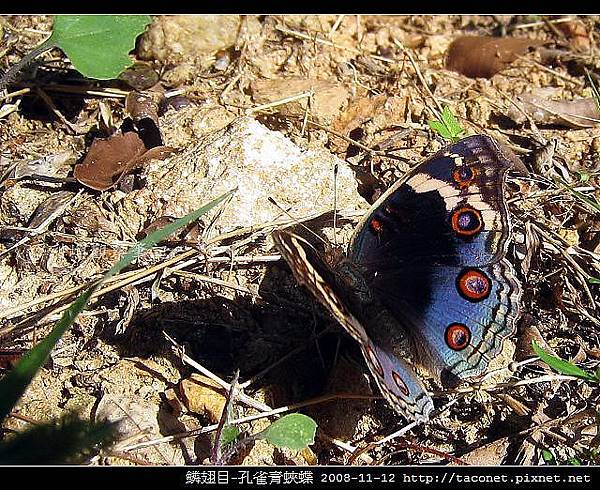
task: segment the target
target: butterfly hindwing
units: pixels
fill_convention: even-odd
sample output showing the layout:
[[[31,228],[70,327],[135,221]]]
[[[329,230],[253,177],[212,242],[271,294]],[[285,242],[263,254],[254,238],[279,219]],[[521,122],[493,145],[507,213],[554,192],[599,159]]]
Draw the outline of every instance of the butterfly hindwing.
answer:
[[[368,365],[382,393],[395,410],[409,417],[419,420],[427,420],[433,408],[433,404],[422,383],[410,365],[392,354],[388,349],[373,342],[362,324],[352,310],[361,307],[347,301],[335,273],[323,260],[307,241],[296,235],[283,231],[274,231],[273,236],[276,246],[289,265],[297,281],[307,287],[359,344]]]

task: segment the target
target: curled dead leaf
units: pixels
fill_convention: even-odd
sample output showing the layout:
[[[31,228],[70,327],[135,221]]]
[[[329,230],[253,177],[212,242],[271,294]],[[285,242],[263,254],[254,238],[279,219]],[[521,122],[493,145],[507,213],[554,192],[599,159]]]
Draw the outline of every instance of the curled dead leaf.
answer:
[[[95,190],[105,190],[113,186],[118,178],[127,168],[127,164],[144,153],[146,149],[142,141],[136,133],[129,132],[124,134],[115,134],[107,138],[98,138],[94,140],[83,162],[75,166],[74,177],[81,183]]]
[[[141,138],[134,132],[129,132],[122,134],[115,134],[107,138],[97,138],[92,144],[83,162],[75,166],[74,177],[82,184],[93,189],[102,191],[113,187],[125,173],[128,173],[145,164],[152,159],[164,158],[172,153],[174,149],[163,146],[155,147],[147,150]]]
[[[596,126],[600,121],[600,114],[595,98],[588,98],[569,100],[555,100],[551,99],[556,93],[555,88],[540,88],[528,93],[521,94],[516,101],[517,107],[511,105],[506,115],[518,124],[523,124],[529,116],[536,124],[549,124],[575,128],[583,128]]]
[[[542,41],[523,38],[515,38],[507,37],[501,38],[485,36],[464,36],[458,38],[451,43],[446,54],[446,68],[472,78],[489,78],[503,69],[519,57],[526,54],[531,49],[543,45]]]

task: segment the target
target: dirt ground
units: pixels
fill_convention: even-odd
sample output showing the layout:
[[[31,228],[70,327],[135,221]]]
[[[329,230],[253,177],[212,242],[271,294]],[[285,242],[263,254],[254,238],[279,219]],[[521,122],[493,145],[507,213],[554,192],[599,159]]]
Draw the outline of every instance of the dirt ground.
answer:
[[[278,449],[260,439],[234,456],[230,463],[261,465],[286,464],[598,464],[598,383],[560,375],[534,357],[530,341],[592,373],[600,361],[600,323],[595,302],[600,301],[600,132],[591,81],[599,78],[598,18],[523,16],[228,16],[157,17],[135,50],[140,70],[119,81],[97,82],[81,78],[58,49],[47,53],[0,97],[0,369],[8,370],[19,354],[43,338],[84,285],[97,278],[145,233],[191,211],[237,185],[239,189],[230,203],[197,226],[159,244],[106,284],[64,337],[5,425],[14,431],[76,411],[85,418],[119,420],[120,442],[92,460],[92,464],[196,464],[208,461],[214,430],[198,431],[218,422],[227,392],[211,376],[230,382],[238,369],[244,395],[235,405],[235,417],[249,416],[288,405],[312,417],[319,424],[315,443],[305,450]],[[524,163],[508,176],[508,202],[514,230],[508,254],[524,286],[518,333],[508,344],[499,363],[510,368],[460,389],[444,390],[427,379],[437,409],[455,399],[455,403],[428,422],[385,444],[370,445],[409,423],[382,400],[353,341],[295,280],[270,240],[271,230],[293,220],[268,201],[269,196],[314,229],[333,239],[331,209],[341,212],[335,239],[342,244],[370,204],[403,174],[446,143],[427,124],[448,105],[468,134],[488,134],[510,148]],[[153,125],[168,153],[145,159],[104,190],[93,189],[73,168],[84,160],[93,140],[132,126],[145,133],[124,98],[135,89],[154,98]],[[16,62],[51,33],[51,16],[9,16],[0,18],[2,71]],[[527,39],[489,56],[500,65],[481,67],[482,59],[470,60],[467,68],[449,68],[450,44],[463,35]],[[241,424],[244,433],[255,434],[276,419],[272,415]],[[473,79],[467,70],[494,70]],[[457,63],[466,63],[469,53],[461,52]],[[334,170],[338,169],[334,204]]]

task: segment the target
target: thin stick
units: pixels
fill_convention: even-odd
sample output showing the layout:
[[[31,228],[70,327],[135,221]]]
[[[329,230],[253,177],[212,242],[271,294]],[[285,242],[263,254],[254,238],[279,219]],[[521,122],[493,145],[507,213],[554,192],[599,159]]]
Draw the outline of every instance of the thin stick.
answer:
[[[250,115],[256,112],[261,111],[289,103],[298,100],[305,98],[311,98],[314,94],[313,90],[308,90],[295,95],[289,96],[281,99],[250,108],[246,109],[246,114]]]
[[[333,207],[333,232],[334,246],[337,247],[337,186],[338,166],[337,161],[334,166],[334,176],[333,189],[334,197],[333,195],[334,200]]]
[[[569,22],[574,19],[571,17],[564,17],[557,19],[545,19],[542,21],[538,21],[529,23],[521,24],[514,26],[513,29],[524,29],[541,26],[547,24],[555,24]]]
[[[419,80],[429,95],[436,105],[440,113],[436,113],[432,108],[432,111],[437,119],[441,119],[440,115],[443,111],[442,106],[432,92],[425,80],[421,72],[419,67],[411,53],[408,49],[404,47],[402,43],[395,38],[394,37],[393,41],[395,45],[401,49],[403,53],[408,57]]]
[[[274,416],[278,416],[284,413],[306,407],[340,399],[373,399],[373,396],[348,394],[333,394],[319,397],[300,403],[280,407],[276,409],[270,409],[261,413],[254,415],[237,418],[230,421],[230,425],[236,425]],[[213,424],[188,431],[174,434],[150,441],[145,441],[121,449],[124,451],[129,451],[141,448],[196,436],[212,432],[216,430],[218,424]],[[345,450],[355,448],[347,443],[343,443],[326,435],[325,438],[333,442],[339,447]],[[323,436],[324,434],[320,431]]]
[[[221,440],[223,428],[230,418],[235,400],[236,394],[236,389],[238,386],[239,370],[236,370],[234,377],[231,383],[226,405],[223,409],[219,422],[216,429],[216,433],[211,458],[212,464],[222,464],[227,462],[222,460],[222,451]]]
[[[312,336],[307,340],[306,345],[302,345],[296,348],[289,352],[269,366],[243,383],[240,384],[241,388],[245,388],[256,382],[259,379],[265,376],[269,372],[290,358],[306,349],[308,345],[315,341],[325,334],[330,332],[333,328],[329,327],[319,333]]]
[[[339,15],[332,27],[328,35],[328,36],[330,40],[333,36],[333,35],[340,25],[343,20],[345,16],[346,15]]]
[[[280,210],[297,223],[295,224],[300,226],[323,243],[327,244],[326,240],[325,240],[312,230],[301,222],[297,220],[287,211],[281,206],[269,195],[268,200]]]
[[[183,348],[163,330],[163,334],[168,341],[172,344],[177,354],[182,361],[198,370],[201,373],[218,384],[226,390],[231,390],[231,384],[227,382],[185,354]],[[263,411],[272,411],[271,407],[261,402],[259,402],[248,396],[240,392],[239,397],[240,401],[257,409]]]

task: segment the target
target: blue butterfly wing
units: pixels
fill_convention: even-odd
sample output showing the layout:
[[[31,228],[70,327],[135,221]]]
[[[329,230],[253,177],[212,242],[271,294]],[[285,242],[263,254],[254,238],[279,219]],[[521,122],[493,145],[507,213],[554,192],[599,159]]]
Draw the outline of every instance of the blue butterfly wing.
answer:
[[[514,160],[491,139],[485,136],[472,136],[446,148],[424,162],[382,196],[357,228],[349,248],[349,259],[359,265],[371,290],[404,326],[423,356],[416,356],[439,378],[454,381],[483,373],[491,357],[498,353],[505,338],[514,334],[520,290],[511,265],[504,259],[510,227],[504,195],[504,175]]]
[[[418,351],[416,358],[423,365],[429,368],[433,375],[447,385],[454,385],[458,380],[481,375],[492,359],[501,352],[504,340],[515,333],[520,290],[509,261],[502,260],[494,264],[482,267],[477,271],[489,278],[489,290],[484,298],[474,301],[460,293],[456,278],[473,271],[469,268],[439,266],[428,269],[421,267],[409,267],[395,273],[377,275],[371,284],[374,294],[382,298],[387,307],[396,318],[400,318],[402,323],[413,338]]]

